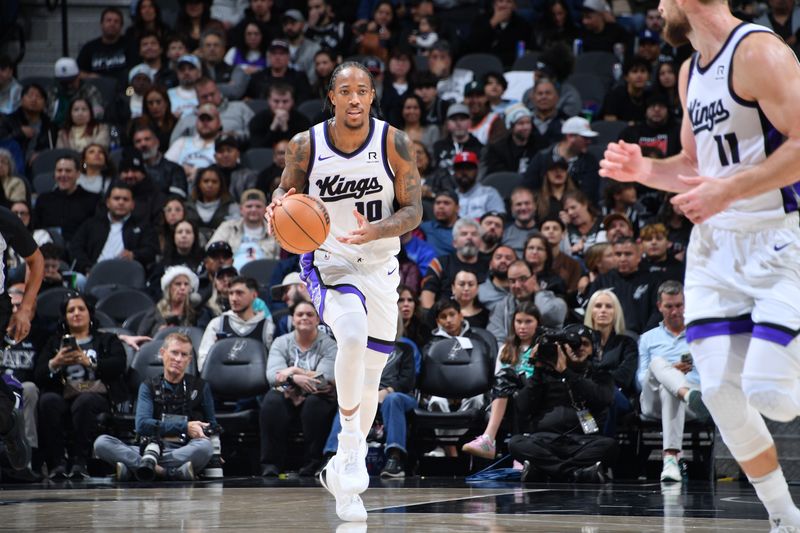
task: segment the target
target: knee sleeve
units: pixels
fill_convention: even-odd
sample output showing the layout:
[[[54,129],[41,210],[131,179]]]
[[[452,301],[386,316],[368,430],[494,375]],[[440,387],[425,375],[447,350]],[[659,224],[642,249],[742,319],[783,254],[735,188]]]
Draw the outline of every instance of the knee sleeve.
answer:
[[[781,422],[792,421],[800,412],[800,387],[798,387],[798,377],[800,373],[800,339],[796,338],[786,346],[753,337],[750,344],[742,377],[742,388],[751,405],[766,417]]]
[[[691,346],[692,355],[700,373],[703,401],[711,413],[725,443],[738,461],[746,461],[755,457],[773,445],[773,441],[764,421],[756,409],[749,404],[741,386],[741,376],[749,343],[749,335],[711,337],[693,342]]]
[[[338,346],[335,364],[335,375],[339,407],[343,409],[352,409],[360,404],[364,386],[366,345],[367,341],[367,326],[366,317],[363,312],[354,312],[340,315],[331,325]]]

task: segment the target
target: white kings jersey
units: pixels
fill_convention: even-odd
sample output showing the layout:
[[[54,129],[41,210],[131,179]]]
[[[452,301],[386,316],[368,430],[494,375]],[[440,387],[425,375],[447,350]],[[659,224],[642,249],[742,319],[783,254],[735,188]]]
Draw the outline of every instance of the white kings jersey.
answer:
[[[742,23],[734,29],[715,58],[700,58],[697,52],[692,55],[687,94],[687,113],[695,138],[700,176],[722,179],[762,162],[783,142],[783,136],[770,123],[757,103],[744,100],[734,93],[732,83],[733,58],[740,41],[753,32],[773,32],[760,25]],[[751,226],[767,227],[784,224],[787,214],[796,218],[800,199],[800,169],[798,169],[798,183],[735,202],[724,211],[710,218],[707,223],[714,227],[731,230]],[[781,83],[778,78],[764,83]]]
[[[334,147],[329,135],[327,122],[320,123],[310,128],[310,147],[306,194],[320,198],[325,204],[331,219],[330,234],[318,250],[362,264],[383,263],[400,252],[400,237],[379,239],[362,245],[344,244],[335,239],[347,235],[357,228],[357,221],[353,211],[357,210],[371,223],[386,219],[395,212],[394,175],[389,163],[387,143],[389,127],[387,123],[370,117],[369,133],[362,146],[350,153],[345,153]]]

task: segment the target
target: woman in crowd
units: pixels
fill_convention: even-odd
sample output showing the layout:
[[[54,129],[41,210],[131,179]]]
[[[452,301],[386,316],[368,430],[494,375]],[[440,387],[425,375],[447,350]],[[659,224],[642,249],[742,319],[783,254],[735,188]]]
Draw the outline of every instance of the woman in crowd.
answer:
[[[24,181],[17,175],[17,171],[14,159],[11,153],[4,148],[0,148],[0,185],[2,185],[2,192],[7,202],[12,202],[25,201],[27,197],[27,188]]]
[[[589,300],[583,324],[595,330],[595,357],[591,362],[597,369],[607,372],[613,377],[616,387],[614,403],[610,409],[605,431],[606,436],[614,436],[617,416],[632,411],[631,399],[637,394],[635,379],[638,362],[638,347],[636,341],[625,334],[625,321],[621,305],[613,290],[604,289],[595,292]]]
[[[478,279],[474,272],[462,270],[457,273],[452,284],[452,290],[453,298],[461,305],[461,312],[465,320],[469,323],[470,327],[486,328],[488,323],[489,315],[489,310],[478,300]]]
[[[470,442],[463,445],[462,450],[469,454],[488,459],[494,459],[496,455],[496,437],[507,410],[509,398],[514,396],[515,391],[521,389],[525,380],[533,377],[534,367],[531,361],[536,351],[534,341],[541,319],[540,313],[533,302],[527,301],[521,303],[514,312],[508,337],[502,347],[496,363],[494,384],[492,390],[492,399],[489,420],[483,433]]]
[[[149,118],[155,128],[161,151],[165,153],[170,144],[170,137],[177,121],[172,112],[170,100],[166,89],[160,86],[153,86],[145,93],[144,98],[143,117]]]
[[[164,268],[179,265],[185,265],[194,272],[202,262],[204,255],[204,249],[200,242],[200,237],[199,232],[196,226],[192,221],[184,219],[176,223],[172,231],[172,239],[168,240],[165,246],[162,263]]]
[[[571,252],[574,257],[581,257],[590,246],[596,243],[601,229],[601,221],[598,217],[596,209],[581,190],[576,190],[564,194],[563,203],[567,219],[568,236],[571,246]]]
[[[654,87],[654,92],[659,93],[665,96],[669,105],[670,111],[674,119],[681,120],[683,114],[683,110],[678,93],[678,75],[675,63],[671,60],[659,62],[656,72]]]
[[[526,241],[523,251],[523,259],[529,266],[532,272],[536,277],[537,283],[540,289],[551,291],[557,295],[562,296],[566,294],[566,282],[557,274],[553,271],[552,267],[553,257],[551,247],[544,235],[535,230],[530,232]]]
[[[433,125],[425,125],[422,121],[422,111],[424,105],[420,97],[415,94],[407,92],[400,100],[401,118],[399,123],[402,129],[409,137],[412,141],[421,143],[425,147],[431,147],[440,138],[440,132],[437,126]]]
[[[560,217],[564,209],[563,200],[566,193],[578,190],[568,172],[568,165],[566,160],[551,160],[545,173],[541,189],[537,192],[537,214],[540,218],[544,218],[553,216]]]
[[[78,179],[78,184],[89,192],[102,195],[116,175],[116,171],[106,148],[100,144],[92,143],[84,148],[81,158],[81,172]]]
[[[420,309],[418,299],[414,291],[409,286],[399,285],[398,290],[399,297],[398,300],[399,314],[402,321],[403,329],[405,337],[413,341],[416,345],[419,351],[431,340],[431,336],[432,327],[424,322]]]
[[[507,99],[503,99],[502,97],[508,87],[508,83],[502,73],[498,72],[488,72],[483,76],[484,90],[492,110],[494,112],[502,114],[509,105],[513,102]]]
[[[163,254],[166,248],[167,244],[171,239],[174,232],[174,229],[178,222],[189,218],[188,206],[185,203],[185,199],[176,195],[168,197],[162,210],[160,219],[158,225],[159,249]]]
[[[190,296],[198,291],[199,281],[194,272],[185,266],[180,265],[168,267],[161,279],[160,285],[163,295],[161,299],[140,321],[137,334],[152,337],[165,327],[174,326],[195,326],[197,319],[197,312],[192,304]]]
[[[87,461],[91,452],[93,439],[98,431],[98,415],[110,410],[110,403],[126,401],[128,396],[124,378],[126,367],[126,355],[122,344],[115,334],[100,332],[93,320],[93,309],[79,292],[68,292],[60,308],[59,331],[47,341],[38,356],[36,371],[36,383],[41,392],[38,408],[39,416],[39,444],[48,468],[50,479],[88,479]],[[67,452],[71,469],[67,470]],[[70,450],[66,449],[67,442],[71,442]]]
[[[410,81],[415,69],[414,61],[411,52],[403,48],[395,48],[389,56],[387,73],[383,82],[383,89],[381,97],[381,109],[384,115],[390,123],[397,124],[401,115],[404,97],[412,93]],[[423,105],[420,101],[420,111]]]
[[[241,42],[230,48],[224,57],[224,61],[231,66],[240,66],[249,76],[261,70],[267,66],[266,59],[266,53],[267,43],[261,30],[258,24],[254,22],[247,22],[244,27],[243,37]]]
[[[596,280],[599,275],[605,274],[617,266],[617,260],[610,243],[605,242],[603,243],[597,243],[589,247],[584,256],[584,260],[588,274],[582,277],[578,285],[578,292],[583,295],[587,287]]]
[[[128,44],[131,55],[130,57],[139,58],[139,41],[142,35],[146,32],[152,32],[156,34],[161,42],[163,42],[170,30],[162,20],[161,10],[158,4],[155,0],[141,0],[137,3],[132,23],[126,31],[124,39]]]
[[[323,48],[315,53],[314,60],[316,79],[312,86],[312,96],[324,101],[327,97],[328,92],[330,85],[331,76],[337,65],[337,58],[334,52],[329,49]]]
[[[679,261],[684,261],[690,235],[694,224],[683,214],[679,207],[673,205],[670,200],[675,194],[667,194],[661,208],[656,218],[656,222],[660,222],[667,228],[668,234],[668,239],[671,244],[670,250]]]
[[[25,156],[26,163],[30,164],[38,152],[55,147],[57,133],[46,111],[47,107],[47,93],[41,86],[35,83],[29,83],[22,89],[20,105],[16,111],[8,115],[0,115],[0,138],[16,140]]]
[[[90,102],[83,98],[75,98],[70,103],[64,127],[59,131],[56,148],[68,148],[80,152],[90,144],[98,144],[108,149],[110,141],[109,125],[99,123],[95,118]]]
[[[536,49],[544,49],[555,43],[560,43],[568,45],[571,48],[575,39],[578,35],[578,31],[577,27],[572,19],[569,8],[564,0],[551,0],[547,3],[541,18],[535,27],[533,40]]]
[[[192,205],[198,214],[199,220],[198,227],[205,240],[209,238],[222,221],[239,217],[238,205],[230,196],[228,188],[218,170],[214,167],[207,167],[199,171],[192,190]]]
[[[204,30],[213,25],[216,26],[224,31],[224,27],[220,21],[211,18],[211,10],[212,0],[181,0],[175,27],[175,32],[184,36],[187,42],[189,53],[191,53],[198,49],[201,34]]]

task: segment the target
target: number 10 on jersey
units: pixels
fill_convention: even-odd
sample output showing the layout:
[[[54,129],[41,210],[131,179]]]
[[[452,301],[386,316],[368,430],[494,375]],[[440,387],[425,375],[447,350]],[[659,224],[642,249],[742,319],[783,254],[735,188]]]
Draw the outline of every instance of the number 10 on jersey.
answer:
[[[356,210],[370,222],[372,222],[380,220],[382,216],[382,200],[373,200],[375,201],[363,202],[355,202]]]

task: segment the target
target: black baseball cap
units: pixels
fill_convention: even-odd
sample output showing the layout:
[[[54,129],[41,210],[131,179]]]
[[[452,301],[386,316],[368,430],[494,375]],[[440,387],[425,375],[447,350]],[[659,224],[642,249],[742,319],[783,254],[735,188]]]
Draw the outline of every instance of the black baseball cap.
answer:
[[[221,241],[216,241],[207,246],[206,252],[206,256],[210,257],[213,256],[218,256],[233,257],[233,252],[231,246],[227,242]]]
[[[118,171],[122,172],[130,170],[135,170],[146,174],[144,160],[140,151],[135,149],[129,149],[124,152],[119,164]]]
[[[240,149],[240,145],[238,140],[235,136],[231,135],[223,135],[215,140],[215,151],[219,151],[221,147],[226,146],[232,147],[236,149]]]
[[[483,222],[483,220],[489,217],[495,217],[500,218],[505,224],[505,214],[501,212],[492,210],[485,213],[480,217],[479,222]]]

